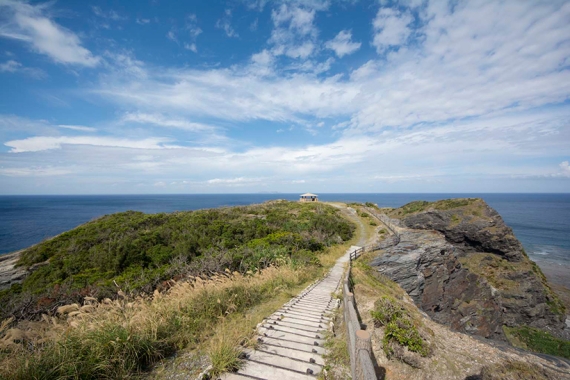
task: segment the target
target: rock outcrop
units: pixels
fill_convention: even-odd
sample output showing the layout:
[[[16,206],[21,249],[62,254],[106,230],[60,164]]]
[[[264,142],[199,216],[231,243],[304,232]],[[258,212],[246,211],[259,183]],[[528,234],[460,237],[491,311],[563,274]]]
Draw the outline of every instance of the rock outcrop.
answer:
[[[20,256],[20,252],[15,252],[8,254],[0,255],[0,290],[8,288],[13,284],[22,282],[29,272],[25,268],[16,266],[17,260],[18,262]]]
[[[424,202],[417,206],[397,209],[389,213],[396,225],[405,226],[398,228],[399,244],[384,249],[371,263],[377,270],[398,283],[431,318],[456,330],[489,338],[504,340],[503,326],[515,326],[526,325],[549,330],[559,336],[565,336],[565,315],[563,305],[549,287],[541,271],[525,254],[522,246],[497,212],[480,199],[470,199],[430,203]]]

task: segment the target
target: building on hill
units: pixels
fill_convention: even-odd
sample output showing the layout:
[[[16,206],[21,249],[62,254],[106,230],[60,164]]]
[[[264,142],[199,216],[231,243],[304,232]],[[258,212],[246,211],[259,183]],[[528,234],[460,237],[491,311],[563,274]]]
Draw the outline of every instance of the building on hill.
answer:
[[[318,202],[318,196],[315,194],[307,193],[300,195],[300,202]]]

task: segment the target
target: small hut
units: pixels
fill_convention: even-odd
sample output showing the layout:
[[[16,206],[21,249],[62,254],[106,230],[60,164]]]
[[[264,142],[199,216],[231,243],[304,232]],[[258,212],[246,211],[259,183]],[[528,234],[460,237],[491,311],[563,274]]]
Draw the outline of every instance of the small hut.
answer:
[[[305,193],[300,196],[300,202],[318,202],[318,196],[314,194],[309,193]]]

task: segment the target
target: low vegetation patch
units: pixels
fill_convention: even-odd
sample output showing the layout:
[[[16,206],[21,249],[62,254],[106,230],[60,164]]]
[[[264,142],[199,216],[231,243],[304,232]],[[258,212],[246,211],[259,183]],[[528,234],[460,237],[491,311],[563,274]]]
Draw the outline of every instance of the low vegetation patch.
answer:
[[[523,326],[510,328],[505,326],[503,329],[508,340],[513,346],[537,352],[564,357],[565,358],[570,359],[570,341],[559,339],[547,332],[539,329],[527,326]]]
[[[395,209],[387,210],[390,216],[395,217],[402,217],[411,214],[430,210],[447,210],[469,206],[477,204],[480,199],[476,198],[458,198],[456,199],[449,199],[432,202],[424,201],[414,201]],[[468,213],[470,214],[475,215],[482,215],[475,208]]]
[[[559,380],[559,374],[538,365],[519,361],[511,360],[506,362],[484,366],[481,371],[480,378],[482,380]]]
[[[394,354],[394,345],[405,347],[410,351],[418,353],[422,356],[428,356],[430,352],[429,346],[426,341],[422,338],[409,312],[394,299],[388,296],[384,296],[375,302],[375,308],[371,313],[376,327],[384,327],[384,332],[383,345],[385,353],[389,357]]]

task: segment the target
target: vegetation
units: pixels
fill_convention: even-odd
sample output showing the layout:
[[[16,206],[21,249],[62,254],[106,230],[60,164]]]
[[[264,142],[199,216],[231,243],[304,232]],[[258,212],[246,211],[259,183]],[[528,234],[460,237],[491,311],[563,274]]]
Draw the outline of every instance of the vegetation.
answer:
[[[437,210],[448,210],[463,207],[469,206],[475,204],[480,199],[476,198],[457,198],[455,199],[440,200],[435,202],[419,201],[414,201],[407,204],[399,208],[390,210],[389,214],[394,217],[400,217],[414,213],[426,211],[430,209]]]
[[[460,263],[465,267],[474,273],[486,279],[494,287],[507,293],[517,292],[521,285],[519,281],[510,279],[514,274],[519,273],[532,272],[536,273],[543,286],[548,297],[547,304],[552,312],[559,315],[565,315],[566,311],[565,305],[550,287],[546,278],[536,263],[528,259],[523,260],[519,262],[511,262],[497,255],[489,253],[469,253],[471,254],[459,258]]]
[[[479,378],[482,380],[559,380],[559,373],[547,369],[536,364],[513,360],[510,360],[505,362],[495,364],[491,364],[483,367]]]
[[[366,207],[378,209],[378,206],[375,204],[370,202],[366,202],[365,205]]]
[[[135,300],[124,298],[99,302],[87,298],[84,306],[74,312],[68,312],[69,307],[57,317],[44,316],[47,323],[37,323],[37,327],[19,332],[21,338],[18,342],[3,340],[0,350],[0,378],[13,379],[108,378],[128,378],[136,375],[153,363],[183,347],[196,347],[211,336],[215,326],[229,317],[239,315],[243,318],[248,308],[275,297],[280,293],[288,290],[313,278],[319,271],[319,267],[294,268],[288,264],[280,267],[270,267],[251,275],[243,275],[236,272],[216,275],[207,280],[197,277],[191,281],[180,281],[164,294],[157,291],[150,297],[139,297]],[[219,372],[237,365],[235,340],[214,339],[209,352],[214,371]],[[6,332],[14,335],[15,328]]]
[[[37,318],[63,304],[81,301],[85,295],[100,299],[115,296],[118,286],[129,295],[168,287],[168,280],[190,275],[219,273],[226,269],[240,273],[255,272],[264,268],[287,261],[293,266],[318,265],[319,260],[316,254],[332,244],[347,240],[353,235],[354,226],[342,218],[337,209],[321,204],[302,204],[294,202],[279,201],[254,206],[149,215],[132,211],[110,215],[85,224],[26,250],[22,254],[19,264],[28,267],[36,264],[37,269],[21,283],[0,293],[0,317],[14,316],[18,319]]]
[[[426,338],[433,336],[433,332],[424,326],[418,310],[403,300],[405,296],[405,291],[387,277],[377,272],[366,263],[372,258],[371,253],[365,253],[359,260],[355,261],[352,270],[352,277],[354,281],[355,294],[370,299],[376,299],[373,310],[369,310],[375,327],[383,329],[382,347],[387,357],[394,357],[418,369],[421,365],[418,357],[431,356],[432,346]],[[382,294],[381,298],[377,300],[378,294]]]
[[[324,346],[327,350],[324,356],[325,361],[326,379],[336,380],[337,379],[345,379],[351,375],[345,370],[350,369],[350,357],[348,344],[347,327],[346,327],[343,315],[343,306],[342,306],[334,312],[333,319],[335,324],[334,328],[334,332],[327,331],[326,336],[326,341]],[[339,293],[337,297],[342,297]]]
[[[419,353],[422,356],[427,356],[430,352],[429,346],[420,335],[409,313],[394,299],[388,296],[384,296],[375,302],[375,308],[371,313],[376,327],[384,327],[383,347],[386,354],[389,358],[394,352],[393,345],[396,344],[403,347],[407,347],[410,351]]]
[[[565,358],[570,359],[570,341],[562,340],[555,337],[545,331],[527,326],[512,327],[512,328],[505,326],[503,329],[508,340],[513,346],[537,352],[564,357]]]

